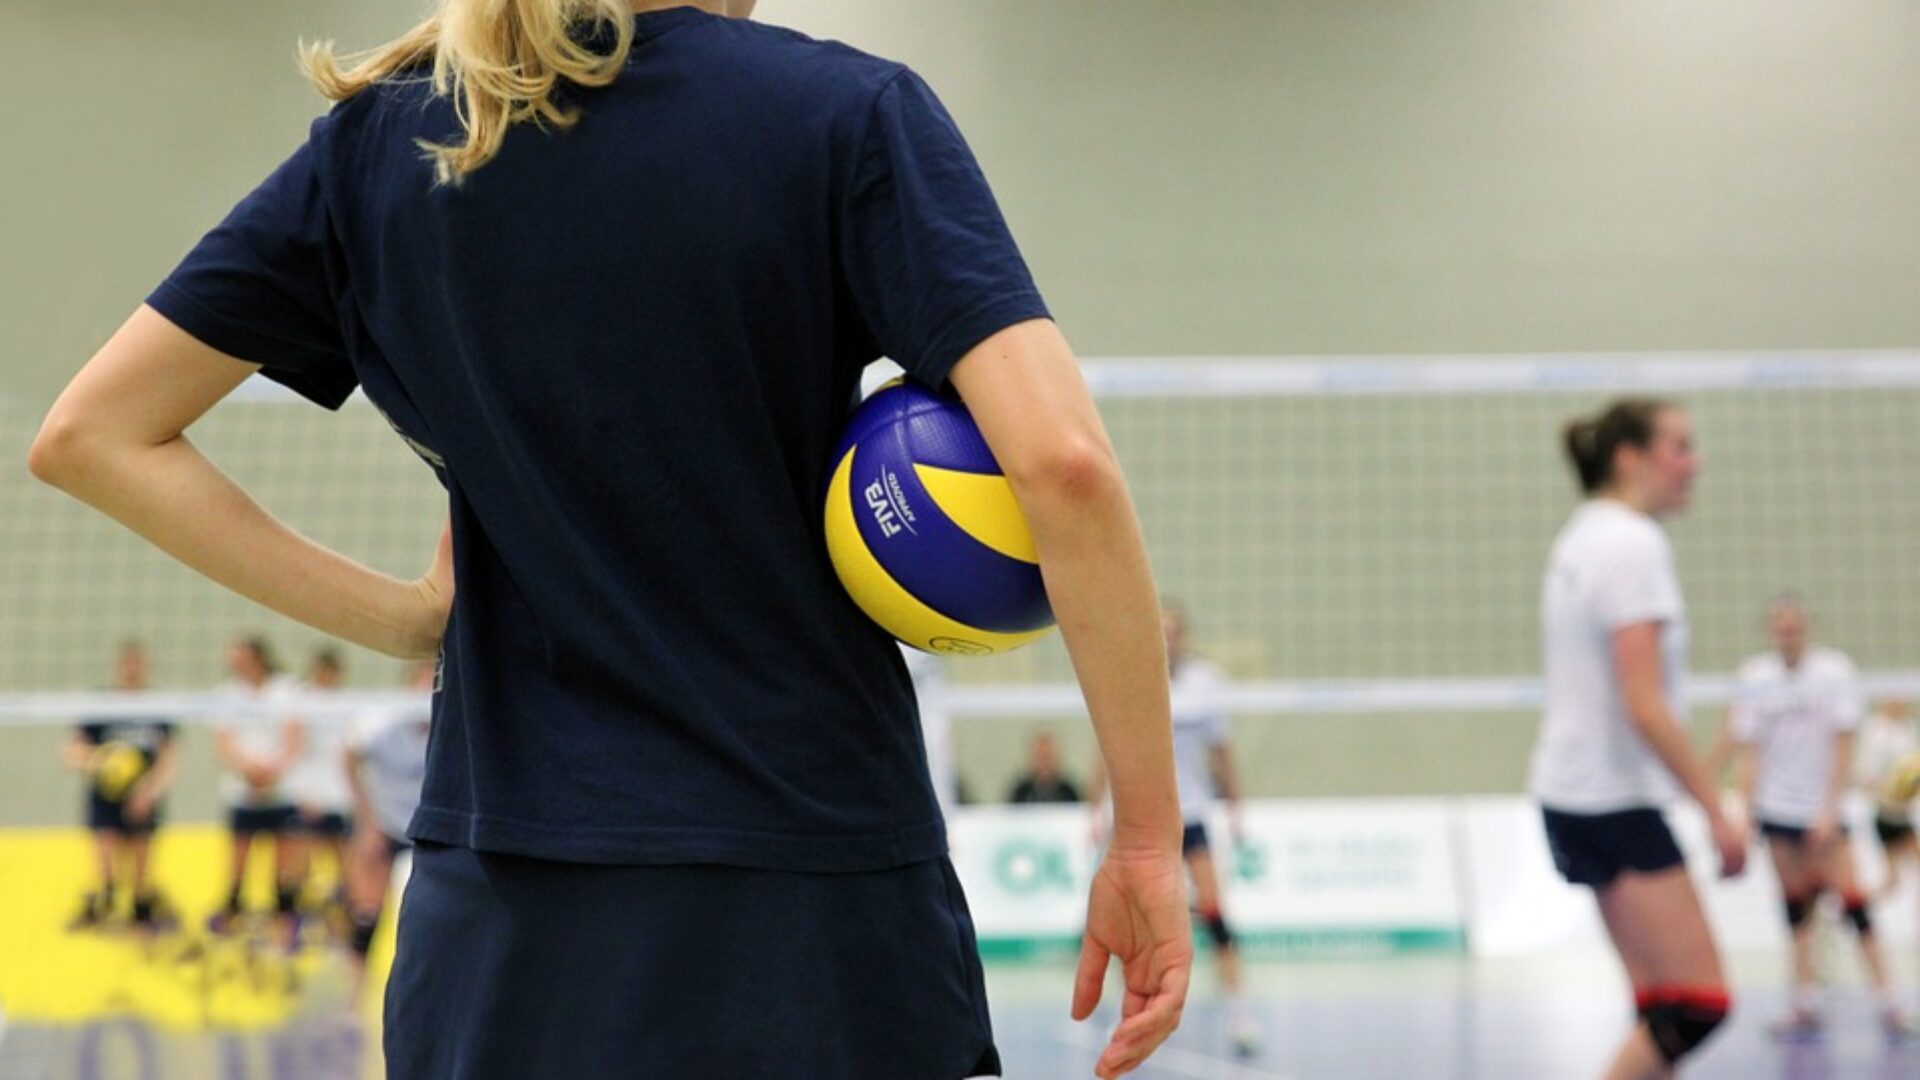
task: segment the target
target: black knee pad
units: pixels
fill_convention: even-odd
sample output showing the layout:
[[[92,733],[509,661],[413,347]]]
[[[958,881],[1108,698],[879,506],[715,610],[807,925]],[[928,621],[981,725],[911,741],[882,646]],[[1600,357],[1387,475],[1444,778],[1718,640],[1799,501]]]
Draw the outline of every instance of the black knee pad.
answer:
[[[352,919],[351,947],[356,954],[363,958],[367,955],[378,924],[378,912],[369,915],[355,914]]]
[[[1850,898],[1845,902],[1844,913],[1859,935],[1870,935],[1873,928],[1870,910],[1865,898]]]
[[[1221,913],[1217,910],[1210,912],[1202,912],[1202,919],[1208,930],[1211,937],[1217,948],[1223,948],[1230,947],[1233,943],[1233,937],[1230,929]]]
[[[1701,1046],[1726,1019],[1730,1011],[1730,999],[1723,990],[1656,989],[1639,997],[1639,1012],[1664,1060],[1672,1066]]]
[[[296,912],[298,907],[299,890],[297,886],[282,886],[276,890],[276,911],[281,914],[292,914]]]
[[[1814,911],[1816,901],[1812,898],[1799,898],[1787,897],[1783,904],[1787,921],[1790,928],[1797,929],[1806,923]]]

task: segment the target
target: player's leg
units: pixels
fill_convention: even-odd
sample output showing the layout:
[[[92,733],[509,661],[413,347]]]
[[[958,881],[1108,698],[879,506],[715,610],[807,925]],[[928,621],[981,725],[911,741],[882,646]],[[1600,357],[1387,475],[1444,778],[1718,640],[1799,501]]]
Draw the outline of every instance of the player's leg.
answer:
[[[1820,876],[1808,853],[1804,829],[1763,823],[1770,859],[1779,883],[1785,920],[1791,941],[1793,991],[1790,1011],[1771,1025],[1772,1034],[1783,1039],[1817,1036],[1824,1026],[1817,958],[1816,917],[1821,887]]]
[[[328,815],[320,845],[325,850],[332,870],[332,883],[327,895],[321,900],[321,912],[333,941],[338,942],[346,940],[351,931],[350,909],[347,899],[348,838],[351,834],[351,825],[345,815],[337,812]]]
[[[277,934],[283,947],[290,951],[298,945],[299,913],[298,902],[307,862],[307,841],[300,830],[297,813],[289,806],[277,814],[273,834],[274,879],[276,884],[274,916]]]
[[[223,907],[209,919],[209,929],[221,934],[231,928],[244,912],[243,898],[252,848],[257,832],[255,812],[245,807],[233,807],[229,816],[231,842],[229,891]]]
[[[1610,1080],[1664,1080],[1724,1022],[1731,1004],[1722,964],[1697,894],[1683,865],[1653,872],[1626,871],[1596,892],[1603,921],[1633,987],[1641,1021],[1617,1053],[1605,1075]]]
[[[394,860],[399,846],[389,838],[371,831],[356,838],[346,849],[343,876],[350,922],[349,953],[355,976],[356,998],[364,984],[366,959],[384,908]]]
[[[132,916],[135,926],[145,930],[152,930],[156,917],[153,893],[149,883],[149,865],[153,829],[143,825],[131,829],[119,838],[124,853],[132,902]]]
[[[1874,987],[1884,1030],[1891,1036],[1905,1038],[1915,1033],[1898,1001],[1884,956],[1875,931],[1868,898],[1860,887],[1849,838],[1843,832],[1821,853],[1822,875],[1829,888],[1841,895],[1846,920],[1857,936],[1863,961]]]
[[[114,909],[115,866],[113,833],[107,829],[97,812],[90,811],[89,820],[98,876],[98,888],[83,893],[78,910],[68,924],[68,928],[74,930],[87,929],[97,926],[108,918]],[[97,795],[93,801],[99,802]]]
[[[1229,1035],[1238,1053],[1248,1055],[1257,1049],[1259,1035],[1245,999],[1242,971],[1234,939],[1223,912],[1221,885],[1205,825],[1189,824],[1183,836],[1183,854],[1194,885],[1193,903],[1196,914],[1205,927],[1213,946],[1215,964],[1227,1013]]]
[[[1878,895],[1880,899],[1887,899],[1897,892],[1902,877],[1912,868],[1920,865],[1920,846],[1916,846],[1915,834],[1910,822],[1890,819],[1883,816],[1876,818],[1875,829],[1882,846],[1886,867],[1885,878]]]

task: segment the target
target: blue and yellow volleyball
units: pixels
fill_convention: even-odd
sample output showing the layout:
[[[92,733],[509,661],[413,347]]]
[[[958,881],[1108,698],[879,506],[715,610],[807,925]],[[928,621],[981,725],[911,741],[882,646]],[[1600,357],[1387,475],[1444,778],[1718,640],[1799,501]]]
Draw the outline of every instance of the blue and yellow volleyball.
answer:
[[[878,389],[858,406],[837,448],[826,500],[825,521],[828,551],[836,573],[860,609],[899,641],[924,651],[958,655],[987,655],[1015,649],[1049,633],[1054,625],[1029,528],[1010,487],[964,404],[898,379]]]

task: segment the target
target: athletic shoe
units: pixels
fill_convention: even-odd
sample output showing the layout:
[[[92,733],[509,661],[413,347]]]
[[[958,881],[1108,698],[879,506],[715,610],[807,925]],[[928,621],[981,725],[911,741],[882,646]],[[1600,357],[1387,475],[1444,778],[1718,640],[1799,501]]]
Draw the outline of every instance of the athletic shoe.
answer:
[[[1243,1018],[1232,1025],[1230,1042],[1235,1056],[1242,1059],[1252,1058],[1258,1054],[1260,1046],[1260,1032],[1258,1026],[1249,1019]]]
[[[1818,1039],[1824,1037],[1824,1019],[1820,1012],[1797,1008],[1768,1025],[1768,1033],[1774,1041],[1791,1042]]]

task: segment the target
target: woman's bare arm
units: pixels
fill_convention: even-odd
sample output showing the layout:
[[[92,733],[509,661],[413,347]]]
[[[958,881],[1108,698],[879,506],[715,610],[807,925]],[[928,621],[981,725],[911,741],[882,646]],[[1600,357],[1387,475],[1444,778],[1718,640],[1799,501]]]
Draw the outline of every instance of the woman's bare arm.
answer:
[[[304,538],[267,513],[186,438],[188,427],[259,368],[205,346],[150,307],[142,306],[82,369],[52,407],[29,454],[33,474],[107,514],[180,561],[239,594],[329,634],[396,656],[425,657],[435,650],[452,594],[451,557],[446,536],[428,574],[411,583],[374,571]]]

